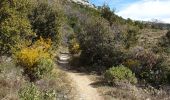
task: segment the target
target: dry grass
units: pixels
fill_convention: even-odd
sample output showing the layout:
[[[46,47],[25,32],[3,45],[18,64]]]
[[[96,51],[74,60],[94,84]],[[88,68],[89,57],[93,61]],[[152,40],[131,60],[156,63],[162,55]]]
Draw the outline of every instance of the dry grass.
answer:
[[[74,89],[72,85],[71,86],[71,81],[65,73],[66,72],[64,72],[57,68],[55,68],[52,73],[53,74],[46,76],[48,77],[45,77],[42,79],[36,82],[36,85],[42,90],[40,91],[49,90],[54,90],[56,91],[57,99],[62,100],[72,100],[70,99],[74,98]]]
[[[156,29],[158,30],[154,29],[144,29],[140,31],[142,34],[140,34],[138,42],[139,42],[138,45],[141,46],[145,48],[151,48],[156,47],[154,46],[158,43],[162,36],[164,36],[167,32],[167,30],[160,30]]]
[[[0,99],[3,100],[18,100],[18,92],[21,87],[26,84],[25,78],[22,75],[22,70],[18,68],[16,68],[14,63],[10,62],[2,62],[0,65],[0,71],[1,69],[0,76]]]
[[[91,85],[96,88],[97,88],[99,93],[106,99],[104,100],[148,100],[146,99],[151,100],[170,100],[166,98],[170,98],[169,93],[170,95],[170,87],[169,90],[165,90],[167,89],[167,85],[164,89],[159,89],[159,90],[154,88],[150,86],[145,87],[132,85],[130,84],[118,83],[114,85],[110,84],[109,84],[106,82],[105,82],[103,77],[96,75],[90,75],[89,78],[95,82],[92,84]]]
[[[16,67],[14,62],[0,62],[0,100],[19,100],[19,94],[18,94],[21,89],[21,88],[29,86],[30,83],[31,85],[31,82],[29,82],[29,78],[23,75],[23,71],[20,67]],[[64,72],[60,70],[56,67],[53,71],[52,74],[50,74],[46,76],[40,80],[39,80],[34,83],[37,88],[42,92],[48,91],[50,90],[54,90],[56,94],[56,98],[59,100],[72,100],[72,99],[74,96],[74,89],[71,85],[70,82],[71,82],[67,76]]]

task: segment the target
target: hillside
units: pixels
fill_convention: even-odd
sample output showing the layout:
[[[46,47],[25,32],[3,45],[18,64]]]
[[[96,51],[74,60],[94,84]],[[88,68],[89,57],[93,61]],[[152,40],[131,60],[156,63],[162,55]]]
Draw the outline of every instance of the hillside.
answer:
[[[85,100],[137,100],[168,100],[170,92],[170,37],[169,24],[152,22],[137,21],[130,19],[125,19],[117,15],[106,5],[99,7],[97,7],[85,0],[33,0],[2,0],[0,3],[0,99],[5,100]]]

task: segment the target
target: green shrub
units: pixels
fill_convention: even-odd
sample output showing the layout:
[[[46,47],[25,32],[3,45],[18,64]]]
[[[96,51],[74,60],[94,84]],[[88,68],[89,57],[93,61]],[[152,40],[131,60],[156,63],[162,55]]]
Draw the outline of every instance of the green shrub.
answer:
[[[27,86],[25,86],[25,87],[20,89],[19,93],[18,93],[21,100],[41,100],[42,95],[41,94],[41,93],[37,87],[32,83],[33,84],[31,84]]]
[[[81,51],[81,55],[80,56],[81,60],[80,60],[83,64],[90,65],[97,65],[106,66],[110,67],[114,65],[119,65],[120,63],[123,59],[123,54],[122,50],[118,44],[117,46],[114,40],[114,34],[109,25],[104,19],[100,18],[95,18],[94,16],[94,19],[87,19],[85,23],[81,23],[83,24],[82,29],[78,34],[77,32],[77,36],[79,43]]]
[[[40,2],[39,0],[37,6],[33,9],[31,14],[29,16],[30,21],[32,26],[32,28],[38,37],[39,38],[41,37],[46,39],[49,38],[55,43],[57,44],[59,43],[60,35],[59,37],[60,32],[61,20],[63,16],[62,17],[61,11],[59,11],[57,10],[61,8],[56,8],[54,1],[53,4],[49,4],[48,1],[44,0],[41,0]]]
[[[110,69],[106,71],[104,75],[107,81],[112,83],[117,82],[124,82],[137,83],[137,78],[136,80],[135,74],[133,74],[131,70],[126,67],[125,67],[122,65],[119,66],[110,68]]]
[[[136,37],[140,34],[139,31],[138,27],[132,27],[130,25],[125,33],[123,33],[123,41],[126,48],[128,48],[132,47],[136,45],[138,41],[138,37]]]
[[[41,78],[45,75],[49,73],[53,70],[54,63],[53,63],[52,59],[46,58],[43,58],[39,59],[39,60],[36,65],[36,66],[33,70],[34,74],[33,72],[34,76],[37,76],[37,78]]]
[[[26,8],[32,4],[28,1],[30,0],[12,0],[10,4],[8,0],[3,0],[1,1],[0,2],[0,21],[0,54],[9,54],[14,53],[12,52],[16,50],[15,49],[19,48],[18,46],[28,45],[31,39],[29,39],[29,37],[34,35],[34,34],[31,28],[31,25],[27,17],[27,13],[25,12],[28,12]],[[24,11],[25,13],[23,13]]]
[[[113,10],[112,12],[109,7],[107,5],[103,5],[101,11],[101,16],[104,18],[109,21],[110,25],[112,25],[115,20],[114,19],[115,15]]]
[[[20,99],[21,100],[55,100],[56,96],[56,94],[54,90],[49,90],[41,91],[41,89],[40,89],[35,85],[33,84],[35,83],[30,83],[32,84],[27,85],[19,90],[18,94]]]
[[[47,90],[49,91],[45,91],[43,94],[43,99],[41,100],[55,100],[56,98],[56,94],[54,90]]]

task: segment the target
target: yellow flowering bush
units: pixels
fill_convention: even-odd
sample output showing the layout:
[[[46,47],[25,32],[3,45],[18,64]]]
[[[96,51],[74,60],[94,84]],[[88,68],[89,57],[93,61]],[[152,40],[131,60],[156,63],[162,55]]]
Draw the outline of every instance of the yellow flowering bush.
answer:
[[[18,63],[22,66],[32,67],[38,60],[39,56],[39,52],[38,49],[23,48],[20,52],[17,53],[17,57]]]
[[[18,62],[21,66],[25,66],[30,67],[30,68],[34,66],[34,65],[39,59],[44,58],[50,58],[50,54],[48,52],[44,52],[44,51],[38,48],[23,48],[21,51],[16,54]]]
[[[80,46],[78,42],[77,42],[75,38],[70,41],[69,49],[70,53],[75,54],[79,53],[80,51]]]
[[[51,47],[52,43],[51,39],[43,39],[41,36],[40,39],[36,41],[32,47],[35,48],[39,47],[37,48],[42,49],[45,51],[48,51]]]
[[[36,80],[34,79],[40,78],[45,74],[51,72],[51,71],[53,68],[53,60],[51,55],[48,51],[48,50],[51,46],[50,42],[49,44],[50,40],[46,42],[44,39],[41,39],[39,40],[31,47],[27,47],[23,48],[19,51],[16,54],[17,64],[24,68],[25,73],[29,76],[31,80]]]

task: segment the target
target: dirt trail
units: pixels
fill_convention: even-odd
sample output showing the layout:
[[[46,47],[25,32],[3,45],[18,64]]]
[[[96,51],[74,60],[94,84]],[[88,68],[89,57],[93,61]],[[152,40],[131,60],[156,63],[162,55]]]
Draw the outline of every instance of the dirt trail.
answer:
[[[75,100],[104,100],[97,91],[97,90],[90,84],[95,83],[89,79],[87,74],[75,72],[67,70],[68,71],[65,71],[71,79],[73,84],[74,84],[78,95],[76,98],[75,96]],[[68,62],[67,60],[70,58],[68,54],[61,54],[59,57],[59,61],[58,61],[61,65],[61,67],[66,67],[69,65],[67,64]]]

